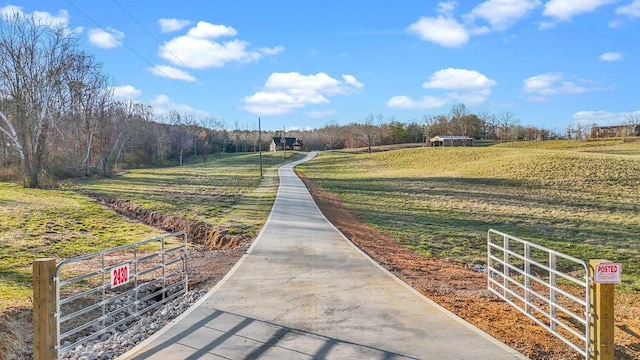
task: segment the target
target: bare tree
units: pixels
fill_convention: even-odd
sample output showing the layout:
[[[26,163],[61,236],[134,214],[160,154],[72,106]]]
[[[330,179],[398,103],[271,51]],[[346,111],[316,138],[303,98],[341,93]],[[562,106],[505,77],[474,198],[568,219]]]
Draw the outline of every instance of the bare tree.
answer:
[[[14,145],[21,161],[23,174],[23,184],[28,187],[36,187],[40,185],[39,176],[47,162],[47,142],[51,127],[61,116],[65,108],[65,102],[62,97],[64,76],[72,67],[72,60],[79,52],[76,43],[67,30],[36,23],[34,19],[16,13],[0,19],[0,94],[0,98],[6,99],[0,111],[0,131],[4,133]]]
[[[121,140],[114,145],[115,157],[113,163],[113,168],[117,168],[120,160],[125,150],[134,140],[143,138],[146,128],[152,127],[153,110],[150,105],[130,101],[128,104],[129,114],[127,118],[127,122],[123,124],[124,128],[122,126],[118,127]],[[137,148],[142,151],[149,151],[138,145]]]
[[[130,101],[128,102],[114,102],[101,104],[98,118],[99,126],[96,127],[95,135],[96,139],[94,147],[95,151],[98,156],[101,169],[103,176],[109,176],[112,169],[117,167],[124,150],[138,132],[142,126],[148,125],[151,110],[148,106]]]
[[[478,113],[477,115],[480,120],[480,133],[482,138],[487,139],[495,139],[497,135],[496,132],[496,116],[485,110]]]
[[[182,166],[184,161],[184,155],[188,150],[188,142],[192,139],[188,131],[187,125],[188,117],[184,114],[181,113],[176,110],[172,110],[167,114],[170,125],[173,125],[170,130],[170,137],[173,150],[178,159],[180,167]]]
[[[342,133],[339,125],[335,120],[331,120],[330,122],[325,125],[323,129],[321,129],[321,136],[325,147],[331,150],[335,149],[342,141],[341,137]]]
[[[570,122],[567,124],[566,131],[566,138],[570,140],[574,138],[574,134],[576,133],[575,127],[577,126],[572,122]]]
[[[509,141],[513,141],[513,130],[517,124],[518,125],[519,121],[512,112],[507,111],[499,114],[496,119],[500,130],[499,138],[503,141],[507,140]]]
[[[630,129],[629,130],[630,136],[640,136],[640,111],[639,111],[624,114]]]
[[[224,138],[223,133],[225,126],[224,121],[213,117],[208,117],[200,119],[200,125],[206,129],[206,139],[204,139],[205,147],[208,151],[207,155],[211,153],[219,153],[223,151],[226,143],[226,139]]]
[[[463,103],[459,103],[452,106],[450,113],[450,120],[455,129],[454,131],[458,133],[458,135],[463,136],[467,136],[468,130],[468,126],[467,119],[468,113],[466,107]]]
[[[375,145],[376,139],[378,135],[379,129],[376,125],[374,115],[370,115],[360,124],[358,124],[357,131],[357,136],[359,140],[361,140],[364,146],[367,147],[367,150],[370,154],[371,150],[371,147]]]
[[[466,107],[462,102],[453,106],[450,112],[450,121],[458,135],[468,137],[476,137],[481,121],[478,116],[468,113]],[[467,144],[464,141],[463,144]]]
[[[6,134],[4,132],[0,132],[0,142],[2,145],[2,152],[3,158],[2,165],[4,168],[8,167],[9,163],[9,142],[8,142]]]
[[[102,71],[101,65],[95,61],[93,57],[83,53],[77,53],[69,59],[71,68],[64,75],[65,90],[70,106],[70,116],[68,116],[68,129],[77,135],[73,138],[67,137],[66,142],[75,142],[79,143],[78,150],[83,146],[83,154],[76,154],[81,158],[85,176],[89,176],[91,163],[94,137],[97,127],[103,125],[104,121],[99,117],[103,111],[103,107],[111,101],[111,92],[107,87],[107,78]]]

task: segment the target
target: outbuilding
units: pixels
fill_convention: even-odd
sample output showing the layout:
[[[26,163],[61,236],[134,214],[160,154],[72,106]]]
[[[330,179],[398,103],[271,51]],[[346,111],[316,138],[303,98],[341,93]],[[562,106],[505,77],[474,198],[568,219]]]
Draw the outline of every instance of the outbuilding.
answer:
[[[448,146],[454,147],[455,146],[474,146],[474,139],[470,137],[464,136],[436,136],[429,139],[429,146],[441,147]]]

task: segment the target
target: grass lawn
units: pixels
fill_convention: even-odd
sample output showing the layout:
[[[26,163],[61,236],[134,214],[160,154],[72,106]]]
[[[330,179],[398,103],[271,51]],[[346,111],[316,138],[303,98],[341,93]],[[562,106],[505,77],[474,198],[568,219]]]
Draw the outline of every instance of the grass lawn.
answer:
[[[640,142],[604,141],[595,143],[566,141],[500,145],[478,148],[422,148],[363,154],[336,152],[326,153],[297,168],[325,188],[339,195],[351,209],[355,210],[363,221],[378,228],[398,241],[429,256],[448,259],[467,264],[480,264],[486,261],[486,231],[493,228],[583,259],[603,258],[623,264],[623,283],[615,287],[626,292],[640,292]]]
[[[287,152],[288,157],[284,159],[282,154],[263,153],[265,177],[261,182],[258,154],[219,155],[208,161],[170,168],[129,170],[114,178],[70,181],[55,190],[25,189],[12,183],[0,182],[0,312],[9,307],[20,305],[29,305],[28,299],[32,294],[32,261],[37,258],[50,257],[62,259],[103,250],[120,245],[143,240],[164,233],[160,230],[127,219],[81,194],[80,190],[89,191],[117,199],[128,200],[149,210],[228,227],[232,231],[245,233],[254,236],[266,220],[277,191],[277,175],[275,171],[278,165],[302,157],[299,153]]]

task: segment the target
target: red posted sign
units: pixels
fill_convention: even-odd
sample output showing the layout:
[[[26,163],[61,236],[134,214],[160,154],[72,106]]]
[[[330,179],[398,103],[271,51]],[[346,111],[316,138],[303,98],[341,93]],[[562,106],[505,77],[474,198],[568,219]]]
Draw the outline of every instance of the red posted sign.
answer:
[[[621,282],[621,276],[622,268],[621,264],[613,263],[604,263],[596,265],[594,272],[594,282],[602,284],[616,284]]]
[[[129,282],[129,263],[111,269],[111,289],[125,284]]]

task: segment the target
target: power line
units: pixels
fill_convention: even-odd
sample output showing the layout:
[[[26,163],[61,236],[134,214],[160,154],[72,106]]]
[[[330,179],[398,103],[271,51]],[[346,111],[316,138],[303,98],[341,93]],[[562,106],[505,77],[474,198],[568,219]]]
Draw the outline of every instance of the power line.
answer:
[[[152,38],[153,38],[160,47],[178,61],[181,65],[187,69],[186,72],[192,76],[197,79],[199,77],[195,74],[188,70],[189,66],[184,63],[177,55],[165,47],[160,40],[156,37],[129,12],[116,0],[111,0],[126,14],[141,28]]]
[[[116,37],[103,26],[95,20],[85,12],[77,6],[70,0],[65,0],[69,4],[97,26],[110,35],[114,39],[124,46],[146,63],[148,64],[160,73],[169,79],[187,92],[196,97],[202,100],[206,100],[200,96],[194,93],[183,85],[158,68],[151,62],[146,58],[134,49],[121,40]]]

